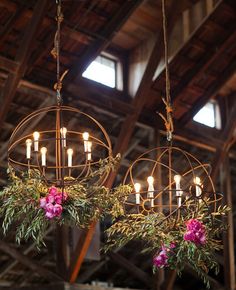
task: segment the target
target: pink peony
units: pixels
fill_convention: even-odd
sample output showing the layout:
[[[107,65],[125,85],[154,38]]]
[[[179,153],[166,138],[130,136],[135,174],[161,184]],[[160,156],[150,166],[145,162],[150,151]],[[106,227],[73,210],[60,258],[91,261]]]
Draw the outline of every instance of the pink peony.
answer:
[[[185,234],[184,235],[184,240],[187,241],[195,243],[197,245],[204,245],[206,242],[206,236],[205,227],[201,222],[196,219],[190,219],[186,224],[187,230]]]
[[[62,212],[62,206],[59,204],[55,204],[53,210],[55,216],[60,216]]]
[[[49,188],[49,194],[54,196],[55,195],[59,192],[58,191],[56,187],[53,186]]]
[[[55,199],[55,196],[54,195],[49,193],[46,198],[48,204],[49,203],[54,203]]]
[[[59,204],[63,204],[61,203],[66,200],[68,196],[66,192],[63,193],[63,194],[60,192],[58,192],[56,196],[55,194],[54,200],[55,198],[55,203]]]
[[[44,198],[40,198],[40,207],[44,209],[45,209],[45,207],[47,203],[47,202],[46,198],[42,197]]]

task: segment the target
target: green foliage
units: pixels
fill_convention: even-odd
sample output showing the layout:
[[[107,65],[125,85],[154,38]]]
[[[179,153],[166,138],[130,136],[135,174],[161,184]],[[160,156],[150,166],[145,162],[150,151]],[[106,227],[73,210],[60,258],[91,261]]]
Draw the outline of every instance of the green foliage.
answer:
[[[191,200],[189,200],[186,207],[182,213],[178,218],[175,214],[168,217],[161,213],[155,213],[148,215],[137,214],[121,215],[115,221],[111,227],[106,231],[107,237],[107,244],[105,247],[105,251],[121,247],[132,240],[140,240],[146,245],[142,253],[151,252],[154,256],[159,254],[163,245],[169,247],[173,242],[175,247],[170,250],[168,258],[168,267],[177,270],[177,273],[180,275],[184,267],[187,265],[195,271],[208,287],[210,286],[207,274],[211,269],[218,274],[219,268],[215,258],[215,251],[222,249],[220,238],[222,231],[227,228],[222,218],[230,209],[226,206],[220,206],[215,212],[211,213],[208,206],[209,199],[199,203],[198,209],[193,209]],[[193,242],[184,240],[184,235],[186,232],[186,222],[191,219],[198,219],[205,227],[207,241],[204,245],[195,245]],[[158,269],[154,266],[154,272]],[[117,217],[117,211],[114,216]]]
[[[92,186],[94,178],[101,176],[112,169],[119,160],[119,156],[110,160],[100,161],[99,166],[96,170],[92,172],[82,180],[64,188],[69,197],[62,204],[63,210],[61,216],[55,217],[50,220],[46,217],[44,209],[40,208],[40,198],[45,197],[48,193],[49,188],[42,179],[38,170],[31,170],[19,177],[15,173],[10,167],[8,171],[10,183],[0,193],[0,217],[3,219],[2,226],[3,233],[6,235],[9,230],[14,226],[16,227],[16,242],[20,243],[23,240],[33,239],[38,247],[44,245],[43,239],[47,229],[50,224],[66,225],[83,227],[87,227],[94,221],[104,216],[105,212],[112,211],[113,205],[113,197],[116,201],[124,190],[119,187],[111,192],[109,189],[103,186]]]

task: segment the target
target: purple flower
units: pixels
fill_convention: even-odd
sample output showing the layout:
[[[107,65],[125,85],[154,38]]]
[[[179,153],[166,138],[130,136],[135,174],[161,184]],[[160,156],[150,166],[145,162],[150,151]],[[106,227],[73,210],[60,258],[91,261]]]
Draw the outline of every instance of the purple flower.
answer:
[[[195,243],[197,245],[204,245],[206,242],[206,236],[205,227],[201,222],[196,219],[190,219],[186,224],[187,230],[185,234],[184,235],[184,240],[187,241]]]
[[[40,198],[40,207],[44,209],[45,209],[45,207],[47,203],[47,202],[46,198],[42,197],[44,198]]]

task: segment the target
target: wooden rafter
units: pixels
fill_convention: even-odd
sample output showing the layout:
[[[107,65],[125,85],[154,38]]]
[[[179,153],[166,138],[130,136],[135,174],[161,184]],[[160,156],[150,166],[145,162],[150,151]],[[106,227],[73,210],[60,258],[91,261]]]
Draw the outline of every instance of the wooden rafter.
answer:
[[[34,261],[25,255],[21,253],[11,246],[9,245],[5,242],[1,240],[0,241],[0,250],[6,253],[14,259],[18,261],[20,263],[28,268],[29,268],[46,278],[50,281],[58,281],[62,280],[59,276],[43,267],[35,261]]]
[[[20,48],[17,53],[15,61],[19,63],[19,70],[15,73],[10,73],[6,81],[2,94],[0,98],[1,105],[0,114],[0,129],[5,119],[10,106],[11,102],[15,95],[19,82],[23,76],[25,72],[30,54],[32,44],[32,40],[34,39],[36,32],[44,16],[48,4],[47,0],[42,0],[36,4],[32,18],[28,25],[23,37]]]
[[[88,66],[101,52],[103,50],[109,45],[112,39],[116,33],[122,26],[129,17],[133,12],[144,0],[132,0],[128,1],[125,1],[123,5],[119,8],[117,12],[112,18],[109,23],[105,26],[103,30],[100,34],[100,38],[94,41],[89,47],[83,55],[79,62],[74,65],[70,70],[66,78],[68,82],[68,80],[73,80],[81,77],[82,73],[85,71]]]

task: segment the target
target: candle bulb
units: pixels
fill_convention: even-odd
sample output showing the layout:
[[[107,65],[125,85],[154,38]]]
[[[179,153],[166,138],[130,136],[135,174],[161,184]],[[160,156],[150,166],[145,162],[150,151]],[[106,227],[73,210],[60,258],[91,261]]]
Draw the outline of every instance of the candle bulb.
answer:
[[[63,127],[60,129],[60,130],[62,141],[62,145],[65,149],[66,145],[66,140],[67,128]]]
[[[39,132],[35,131],[33,134],[34,142],[34,151],[37,152],[38,152],[39,148],[39,139],[40,135]]]
[[[92,149],[92,142],[90,141],[86,141],[88,142],[87,145],[88,150],[87,153],[87,160],[90,161],[91,161],[92,157],[91,151]]]
[[[181,177],[180,175],[176,175],[175,174],[174,179],[176,186],[176,194],[178,205],[179,208],[181,205],[181,201],[182,203],[181,199],[182,193],[183,193],[181,189],[180,180],[181,182]]]
[[[71,168],[72,166],[72,161],[73,149],[69,148],[67,151],[68,157],[68,167]]]
[[[87,153],[88,151],[88,145],[89,133],[88,132],[84,132],[83,134],[84,146],[84,152]]]
[[[148,185],[148,189],[147,198],[154,198],[154,188],[153,184],[154,182],[154,178],[151,176],[150,175],[147,179]]]
[[[201,181],[199,177],[195,177],[197,178],[194,178],[194,182],[196,186],[195,185],[196,189],[196,197],[197,197],[201,196],[202,192],[201,185]]]
[[[27,139],[26,142],[26,158],[29,160],[31,157],[31,152],[32,140],[31,139]]]
[[[134,186],[136,194],[135,195],[136,200],[136,204],[140,204],[140,191],[141,187],[140,183],[135,183]]]
[[[41,162],[43,167],[46,167],[46,160],[47,148],[46,147],[42,147],[40,151],[41,151]]]

